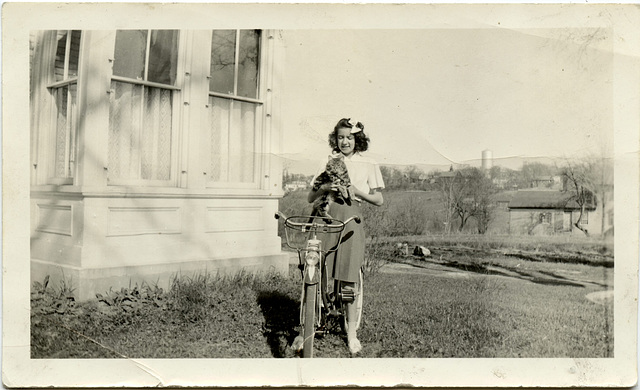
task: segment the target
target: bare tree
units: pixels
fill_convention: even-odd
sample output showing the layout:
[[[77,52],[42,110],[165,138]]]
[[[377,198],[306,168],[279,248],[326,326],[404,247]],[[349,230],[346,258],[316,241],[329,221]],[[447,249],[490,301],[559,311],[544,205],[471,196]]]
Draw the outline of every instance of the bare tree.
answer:
[[[491,198],[494,192],[494,187],[491,181],[482,171],[477,168],[464,168],[455,172],[451,170],[445,174],[441,174],[438,180],[440,187],[440,193],[444,207],[445,219],[444,221],[446,233],[450,233],[451,225],[455,217],[459,220],[458,231],[462,231],[471,217],[478,221],[478,228],[480,233],[485,233],[492,218],[494,209]]]
[[[454,209],[459,221],[458,231],[462,231],[464,228],[468,220],[474,215],[474,211],[475,207],[473,199],[468,196],[470,191],[470,186],[466,183],[459,187],[457,192],[454,192]]]
[[[412,189],[416,189],[416,188],[420,182],[420,176],[423,172],[415,166],[413,165],[412,165],[405,168],[404,172],[403,172],[409,183],[409,188]]]
[[[480,175],[474,184],[472,193],[474,201],[474,210],[473,215],[477,222],[478,233],[485,234],[488,230],[490,224],[493,220],[495,213],[495,205],[493,201],[493,196],[496,192],[495,186],[490,178]]]
[[[460,172],[454,172],[452,167],[449,172],[444,174],[439,175],[436,181],[439,185],[440,195],[444,208],[444,216],[445,234],[450,234],[454,215],[455,215],[455,195],[462,179]]]
[[[463,180],[455,197],[455,206],[456,212],[460,220],[459,230],[462,230],[470,218],[476,219],[478,226],[478,232],[484,234],[488,229],[489,224],[493,217],[494,205],[493,207],[492,197],[495,191],[494,186],[490,178],[485,175],[484,172],[477,168],[467,168],[462,171]]]
[[[581,222],[585,213],[586,207],[597,203],[594,192],[595,186],[594,173],[595,171],[594,160],[588,159],[576,162],[566,161],[566,165],[562,170],[562,176],[565,181],[567,190],[574,193],[569,199],[575,201],[579,207],[579,215],[574,224],[576,228],[585,233],[585,235],[589,235],[588,230],[582,226]]]
[[[532,187],[534,180],[540,177],[550,177],[554,175],[556,170],[553,165],[550,165],[538,162],[524,162],[520,175],[520,180],[519,187],[524,188],[528,188]]]

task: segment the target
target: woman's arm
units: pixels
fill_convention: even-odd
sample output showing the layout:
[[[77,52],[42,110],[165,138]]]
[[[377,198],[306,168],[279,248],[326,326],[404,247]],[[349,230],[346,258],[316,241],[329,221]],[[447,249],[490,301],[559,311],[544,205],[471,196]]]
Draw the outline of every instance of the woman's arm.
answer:
[[[376,189],[372,190],[372,193],[366,193],[362,191],[361,191],[354,186],[352,186],[357,197],[366,201],[376,206],[381,206],[383,203],[383,197],[382,193],[377,191]]]
[[[312,188],[309,193],[308,196],[308,201],[309,203],[313,203],[317,198],[321,196],[327,192],[332,190],[335,186],[331,183],[326,183],[321,185],[319,189],[316,191]]]

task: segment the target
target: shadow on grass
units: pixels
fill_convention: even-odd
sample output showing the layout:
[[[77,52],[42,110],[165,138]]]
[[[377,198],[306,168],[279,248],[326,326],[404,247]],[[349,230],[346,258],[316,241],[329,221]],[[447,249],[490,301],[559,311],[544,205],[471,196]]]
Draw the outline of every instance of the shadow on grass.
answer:
[[[289,357],[291,352],[289,348],[297,334],[296,328],[299,323],[299,302],[278,291],[261,291],[258,295],[257,302],[261,309],[264,316],[265,322],[263,333],[274,357],[279,358]]]
[[[488,275],[495,275],[511,277],[529,281],[533,283],[556,286],[571,286],[585,288],[584,284],[567,280],[565,277],[562,277],[549,272],[546,273],[547,278],[533,273],[520,270],[509,267],[505,267],[493,264],[491,269],[482,264],[480,264],[451,262],[444,265],[450,267],[454,267],[469,272],[473,272]],[[501,268],[508,272],[499,271],[492,268]],[[540,274],[544,274],[541,271]]]
[[[605,258],[601,259],[594,259],[589,257],[577,256],[570,256],[564,255],[544,254],[534,255],[518,253],[507,253],[506,256],[518,258],[524,260],[536,262],[544,262],[567,263],[579,264],[593,266],[601,266],[607,268],[614,268],[614,260]]]
[[[446,262],[440,262],[434,263],[439,265],[467,272],[471,272],[484,275],[501,276],[520,279],[534,283],[555,286],[570,286],[584,288],[586,284],[569,280],[565,277],[549,272],[540,271],[534,272],[528,272],[513,268],[492,264],[490,269],[487,265],[479,263],[470,263],[447,260]],[[592,282],[588,283],[603,286],[603,284]],[[405,263],[417,267],[422,266],[410,263]],[[495,269],[500,267],[502,270]]]
[[[569,278],[547,271],[537,271],[541,274],[553,277],[553,278],[561,280],[566,280],[568,284],[569,283],[573,283],[575,282],[571,282]],[[595,285],[606,289],[610,287],[607,283],[601,283],[593,281],[589,281],[588,284]],[[584,284],[581,285],[584,286]]]

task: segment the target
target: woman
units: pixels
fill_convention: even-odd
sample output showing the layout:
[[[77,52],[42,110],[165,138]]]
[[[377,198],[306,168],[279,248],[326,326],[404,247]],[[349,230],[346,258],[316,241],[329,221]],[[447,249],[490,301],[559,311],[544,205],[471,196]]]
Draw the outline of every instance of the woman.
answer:
[[[338,122],[329,136],[329,145],[332,149],[333,155],[328,158],[334,158],[340,154],[346,164],[351,186],[351,191],[355,196],[355,201],[342,204],[335,202],[330,205],[329,213],[334,219],[345,220],[354,215],[362,216],[361,207],[361,202],[365,201],[376,206],[383,205],[383,195],[378,191],[384,188],[384,182],[378,165],[373,159],[366,157],[361,154],[367,150],[370,141],[364,132],[364,125],[360,122],[352,121],[345,117]],[[334,279],[341,281],[343,288],[358,291],[359,273],[364,263],[365,243],[365,235],[362,224],[351,223],[346,228],[338,251],[327,256],[327,265],[332,272]],[[355,302],[347,303],[347,339],[350,352],[355,354],[362,348],[356,334],[357,314],[357,308]],[[308,195],[308,200],[311,204],[319,197],[330,191],[336,190],[336,186],[330,183],[322,184],[317,190],[312,188]],[[336,243],[334,237],[333,242],[327,237],[328,241],[323,241],[327,247],[333,247]],[[316,176],[320,174],[326,164],[325,160]]]

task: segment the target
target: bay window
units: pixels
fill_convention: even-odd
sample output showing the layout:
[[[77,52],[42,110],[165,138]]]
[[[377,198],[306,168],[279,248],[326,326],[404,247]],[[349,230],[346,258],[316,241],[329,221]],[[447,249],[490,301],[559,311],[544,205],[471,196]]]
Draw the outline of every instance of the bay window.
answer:
[[[109,112],[108,158],[107,176],[109,184],[173,185],[175,181],[175,124],[176,92],[180,89],[176,86],[178,61],[178,30],[117,30],[116,35],[111,82]]]
[[[265,69],[270,60],[273,47],[260,30],[132,30],[49,30],[32,32],[32,61],[31,105],[33,183],[39,185],[49,184],[86,186],[177,187],[191,190],[212,189],[211,193],[222,193],[226,190],[258,190],[265,184],[262,173],[270,169],[263,153],[269,145],[271,125],[266,107],[271,101]]]

